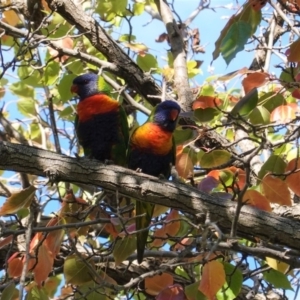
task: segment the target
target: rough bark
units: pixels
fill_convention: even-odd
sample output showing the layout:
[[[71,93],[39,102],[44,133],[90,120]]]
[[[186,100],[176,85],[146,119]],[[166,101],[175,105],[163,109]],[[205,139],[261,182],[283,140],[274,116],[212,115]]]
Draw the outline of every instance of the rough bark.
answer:
[[[24,172],[40,176],[48,176],[56,181],[61,181],[96,185],[111,191],[117,191],[126,196],[155,204],[161,204],[187,213],[195,216],[208,215],[210,222],[216,222],[224,233],[229,232],[236,212],[236,204],[231,201],[226,201],[199,191],[187,185],[162,180],[113,165],[109,166],[101,164],[93,160],[85,159],[78,159],[56,154],[56,153],[32,147],[4,142],[0,142],[0,169],[20,172]],[[248,206],[244,206],[241,211],[237,228],[237,232],[238,236],[259,238],[264,241],[279,244],[293,249],[300,250],[300,222],[291,219],[278,216],[273,213],[268,213]]]

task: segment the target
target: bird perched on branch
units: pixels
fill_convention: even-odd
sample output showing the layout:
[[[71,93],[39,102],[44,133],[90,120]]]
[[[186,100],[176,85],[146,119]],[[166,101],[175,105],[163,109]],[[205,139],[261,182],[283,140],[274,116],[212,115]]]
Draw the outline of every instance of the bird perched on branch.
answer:
[[[73,80],[73,84],[71,88],[71,92],[75,93],[79,96],[80,100],[77,106],[77,116],[75,120],[75,128],[80,145],[83,147],[85,156],[97,159],[103,162],[110,161],[118,165],[126,166],[126,154],[129,137],[129,131],[126,113],[118,101],[113,99],[106,94],[100,91],[98,85],[100,77],[92,73],[88,73],[77,77]]]
[[[134,170],[138,170],[148,175],[157,176],[163,175],[164,178],[169,179],[171,172],[171,168],[175,163],[175,145],[173,135],[180,111],[180,107],[175,101],[167,100],[157,105],[151,113],[147,121],[133,132],[130,138],[127,157],[128,157],[128,167]],[[150,225],[154,208],[153,204],[143,202],[136,200],[136,230],[139,231],[146,228]],[[147,240],[149,229],[141,232],[137,232],[137,259],[140,264],[143,260],[143,256]]]

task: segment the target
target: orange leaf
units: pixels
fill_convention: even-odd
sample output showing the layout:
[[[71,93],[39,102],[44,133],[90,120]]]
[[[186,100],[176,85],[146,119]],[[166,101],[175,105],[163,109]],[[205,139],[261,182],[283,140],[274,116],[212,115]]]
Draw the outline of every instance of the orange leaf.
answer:
[[[34,237],[32,238],[29,249],[31,253],[32,252],[34,251],[36,247],[42,239],[43,237],[42,233],[41,232],[37,232],[39,233],[36,233]]]
[[[257,72],[249,74],[242,80],[242,84],[244,88],[245,94],[248,94],[253,88],[257,88],[262,86],[267,82],[269,78],[269,74],[262,72]]]
[[[215,108],[216,106],[220,106],[222,102],[222,100],[216,97],[210,96],[205,96],[201,95],[194,101],[192,105],[192,109],[195,110],[199,108],[205,109],[206,108]]]
[[[9,235],[9,236],[0,240],[0,249],[7,245],[11,243],[13,239],[13,235]]]
[[[262,185],[265,196],[269,199],[269,201],[273,203],[277,203],[281,205],[284,205],[291,206],[292,204],[290,192],[288,188],[287,183],[279,178],[269,174],[266,174],[262,180]]]
[[[236,182],[240,189],[242,190],[244,187],[246,183],[246,175],[245,171],[239,168],[237,168],[233,166],[230,167],[226,169],[230,170],[233,174],[237,175],[237,180]]]
[[[287,57],[289,62],[300,62],[300,39],[298,39],[298,40],[292,43],[289,50],[288,57]]]
[[[176,156],[176,169],[178,173],[179,176],[185,179],[193,177],[193,173],[194,167],[192,160],[189,155],[188,153],[182,153]]]
[[[20,277],[22,273],[23,265],[23,263],[21,257],[16,257],[20,254],[17,252],[16,251],[8,260],[8,271],[9,277]]]
[[[175,221],[173,222],[169,222],[163,225],[162,228],[157,229],[154,233],[154,237],[158,237],[153,241],[152,246],[155,247],[161,247],[166,241],[165,239],[169,236],[175,236],[178,232],[180,229],[180,221]],[[172,209],[171,211],[166,218],[166,221],[170,221],[172,220],[179,219],[179,214],[177,210]],[[160,239],[157,238],[162,238]]]
[[[285,180],[288,186],[296,195],[300,196],[300,183],[299,185],[300,179],[300,170],[298,173],[297,170],[300,169],[300,158],[293,158],[288,164],[285,170],[285,172],[294,172],[287,176]]]
[[[272,211],[269,200],[264,196],[262,194],[255,190],[247,190],[244,195],[243,198],[243,202],[246,202],[246,204],[250,205],[262,210],[270,212]]]
[[[295,118],[296,114],[295,113],[297,109],[297,104],[295,103],[289,103],[291,104],[283,105],[279,106],[275,108],[272,112],[270,116],[270,121],[275,122],[286,123],[290,121]]]
[[[153,296],[155,296],[157,295],[163,290],[169,286],[173,284],[173,276],[167,273],[162,273],[164,274],[154,276],[149,278],[150,277],[145,278],[145,289],[147,293]]]
[[[204,265],[203,269],[202,276],[198,290],[203,293],[207,298],[212,300],[215,299],[215,296],[219,289],[225,284],[226,280],[226,276],[223,264],[217,261],[211,261]]]
[[[52,254],[53,258],[55,258],[58,253],[59,253],[61,244],[63,240],[64,236],[64,231],[63,229],[59,229],[57,230],[51,231],[47,236],[45,240],[45,244],[48,248],[48,249]],[[54,217],[56,218],[53,218],[48,222],[47,227],[51,227],[59,225],[65,224],[64,219],[58,217]]]
[[[57,46],[59,46],[66,49],[72,49],[73,47],[73,39],[69,37],[64,37],[66,38],[61,39],[55,42],[59,45]],[[48,47],[48,50],[51,57],[55,57],[58,56],[59,52],[56,50],[50,47]],[[55,61],[60,62],[58,61],[64,62],[70,57],[66,55],[64,55],[59,58],[55,58]]]
[[[4,19],[5,17],[6,23],[7,23],[12,26],[16,26],[19,22],[20,20],[18,14],[13,10],[7,10],[9,11],[4,11],[3,13]]]
[[[43,282],[47,279],[49,274],[52,270],[53,263],[54,259],[53,259],[52,255],[44,243],[38,247],[38,261],[33,271],[34,273],[34,277],[35,281],[39,287],[41,287]]]
[[[0,216],[7,214],[11,214],[15,213],[22,208],[27,207],[30,205],[34,195],[36,188],[33,186],[29,186],[29,187],[22,190],[20,192],[14,193],[8,198],[6,200],[0,210]]]
[[[183,238],[180,242],[180,243],[175,244],[174,249],[174,250],[179,251],[181,251],[185,249],[185,245],[189,245],[193,242],[194,238],[190,237],[186,238]]]

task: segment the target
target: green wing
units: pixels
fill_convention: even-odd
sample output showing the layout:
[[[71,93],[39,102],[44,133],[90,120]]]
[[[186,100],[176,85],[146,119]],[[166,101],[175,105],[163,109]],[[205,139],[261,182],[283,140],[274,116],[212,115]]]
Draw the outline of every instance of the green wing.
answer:
[[[127,164],[127,159],[126,154],[128,145],[129,137],[129,130],[126,112],[125,111],[124,109],[120,104],[119,109],[119,127],[120,125],[119,132],[119,140],[118,144],[117,144],[112,147],[112,154],[111,156],[113,161],[118,165],[122,166],[126,166]]]

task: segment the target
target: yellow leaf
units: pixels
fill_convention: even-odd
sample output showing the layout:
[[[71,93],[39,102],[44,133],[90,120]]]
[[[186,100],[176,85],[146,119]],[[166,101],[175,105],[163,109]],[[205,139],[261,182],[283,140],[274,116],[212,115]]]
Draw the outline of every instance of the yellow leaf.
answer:
[[[226,276],[223,264],[217,261],[211,261],[204,265],[203,269],[202,276],[198,290],[203,293],[207,298],[211,300],[215,299],[215,296],[219,289],[225,284],[226,280]]]
[[[289,267],[289,265],[283,262],[277,260],[273,258],[267,257],[266,256],[266,260],[269,266],[274,269],[281,272],[281,273],[285,274]]]
[[[7,214],[11,214],[15,213],[20,209],[25,207],[29,207],[33,198],[36,188],[33,186],[29,186],[29,187],[17,193],[12,194],[9,198],[8,197],[0,210],[0,216]]]

